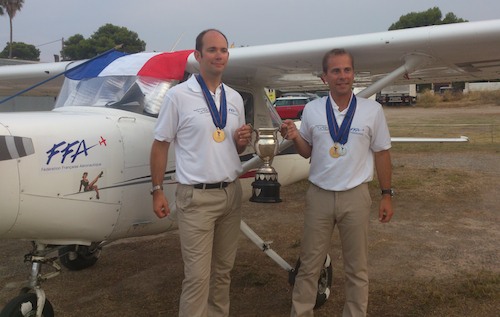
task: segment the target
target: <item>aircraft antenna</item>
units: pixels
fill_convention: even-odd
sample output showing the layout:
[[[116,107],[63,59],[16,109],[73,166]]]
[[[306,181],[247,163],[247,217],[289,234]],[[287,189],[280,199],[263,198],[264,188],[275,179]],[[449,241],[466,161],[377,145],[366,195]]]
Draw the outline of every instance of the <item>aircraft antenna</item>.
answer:
[[[171,52],[173,52],[176,47],[182,38],[184,36],[185,32],[182,32],[174,44],[170,51]]]

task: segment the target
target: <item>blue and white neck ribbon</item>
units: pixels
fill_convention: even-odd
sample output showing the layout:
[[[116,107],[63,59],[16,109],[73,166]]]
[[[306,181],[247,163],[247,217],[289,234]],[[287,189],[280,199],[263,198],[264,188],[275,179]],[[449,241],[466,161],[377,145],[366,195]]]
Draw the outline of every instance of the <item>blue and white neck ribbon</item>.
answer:
[[[219,112],[212,95],[203,79],[200,75],[195,75],[196,78],[201,87],[210,112],[215,126],[221,130],[226,126],[227,118],[227,107],[226,96],[223,83],[221,86],[220,107]]]
[[[357,105],[357,101],[355,95],[352,95],[348,110],[344,119],[339,129],[339,127],[335,118],[332,104],[329,95],[326,102],[326,112],[329,131],[332,139],[335,143],[339,143],[343,145],[347,143],[350,129],[351,125],[356,109]]]

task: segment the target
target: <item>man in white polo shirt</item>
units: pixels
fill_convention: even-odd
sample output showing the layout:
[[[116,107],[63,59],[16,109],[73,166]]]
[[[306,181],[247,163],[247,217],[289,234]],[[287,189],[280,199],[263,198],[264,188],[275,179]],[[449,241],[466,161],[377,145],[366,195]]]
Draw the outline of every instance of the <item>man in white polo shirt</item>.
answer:
[[[374,166],[376,168],[382,196],[379,207],[379,221],[384,223],[390,221],[393,215],[391,180],[392,171],[390,155],[391,140],[382,107],[377,102],[362,98],[356,98],[352,91],[354,76],[354,63],[351,54],[342,49],[334,49],[325,54],[323,61],[323,70],[322,79],[329,87],[329,96],[311,101],[305,106],[299,132],[292,120],[286,120],[282,125],[282,135],[287,138],[293,140],[297,152],[305,158],[311,157],[311,163],[309,180],[311,184],[306,195],[306,208],[304,214],[304,232],[301,244],[300,260],[301,264],[296,277],[292,298],[291,316],[298,317],[312,316],[317,294],[317,281],[329,248],[334,227],[338,227],[341,242],[346,280],[346,299],[342,317],[366,316],[368,299],[368,277],[367,266],[368,228],[371,199],[367,183],[373,179]]]
[[[188,317],[229,316],[229,297],[230,273],[234,264],[240,227],[241,186],[238,180],[242,167],[238,154],[244,151],[251,137],[251,127],[245,124],[245,115],[242,97],[234,90],[222,83],[222,74],[229,58],[228,43],[224,34],[213,28],[200,33],[196,40],[195,57],[200,66],[200,73],[169,90],[162,105],[155,130],[155,137],[151,152],[151,171],[153,186],[152,190],[154,211],[159,218],[167,216],[170,212],[168,202],[163,192],[162,186],[170,144],[174,144],[176,163],[176,176],[179,183],[176,192],[177,217],[185,275],[180,300],[179,316]]]

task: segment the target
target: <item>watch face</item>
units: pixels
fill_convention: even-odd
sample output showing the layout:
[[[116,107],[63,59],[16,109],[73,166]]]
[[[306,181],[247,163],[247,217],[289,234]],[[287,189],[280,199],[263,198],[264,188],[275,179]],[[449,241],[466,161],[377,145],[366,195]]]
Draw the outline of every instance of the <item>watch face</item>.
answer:
[[[163,186],[161,185],[156,185],[152,187],[150,191],[150,192],[152,195],[154,191],[159,190],[163,190]]]

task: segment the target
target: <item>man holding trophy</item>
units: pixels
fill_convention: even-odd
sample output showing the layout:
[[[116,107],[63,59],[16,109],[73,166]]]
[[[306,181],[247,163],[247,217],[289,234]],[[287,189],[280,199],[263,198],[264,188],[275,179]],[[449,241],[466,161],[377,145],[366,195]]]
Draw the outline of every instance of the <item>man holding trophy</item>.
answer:
[[[387,223],[393,217],[391,179],[392,172],[390,154],[391,140],[382,107],[375,101],[356,97],[352,92],[354,77],[354,63],[351,54],[342,49],[334,49],[325,54],[322,65],[323,69],[322,79],[329,87],[329,95],[309,102],[304,108],[300,130],[297,130],[293,121],[285,120],[281,127],[281,134],[286,138],[293,141],[297,152],[305,158],[311,158],[310,177],[310,186],[306,195],[306,208],[304,212],[304,230],[301,246],[300,258],[301,264],[296,277],[292,298],[291,316],[312,316],[317,294],[317,283],[321,268],[327,255],[334,227],[338,227],[341,242],[346,280],[346,300],[342,316],[366,316],[368,297],[368,275],[367,270],[368,228],[371,199],[367,183],[372,180],[375,166],[382,195],[379,207],[379,222]]]
[[[185,277],[183,281],[180,301],[179,316],[187,317],[204,316],[229,316],[229,298],[230,274],[235,259],[241,219],[240,211],[242,190],[238,178],[243,168],[238,154],[244,151],[250,140],[252,131],[251,127],[245,124],[245,115],[242,97],[233,89],[222,83],[222,75],[229,58],[228,42],[224,34],[213,28],[200,33],[196,40],[195,57],[199,64],[200,73],[169,90],[162,105],[155,130],[155,138],[151,151],[151,165],[153,205],[155,214],[161,219],[170,213],[169,204],[163,192],[163,184],[170,144],[175,148],[176,162],[176,175],[179,183],[176,190],[176,207]]]

